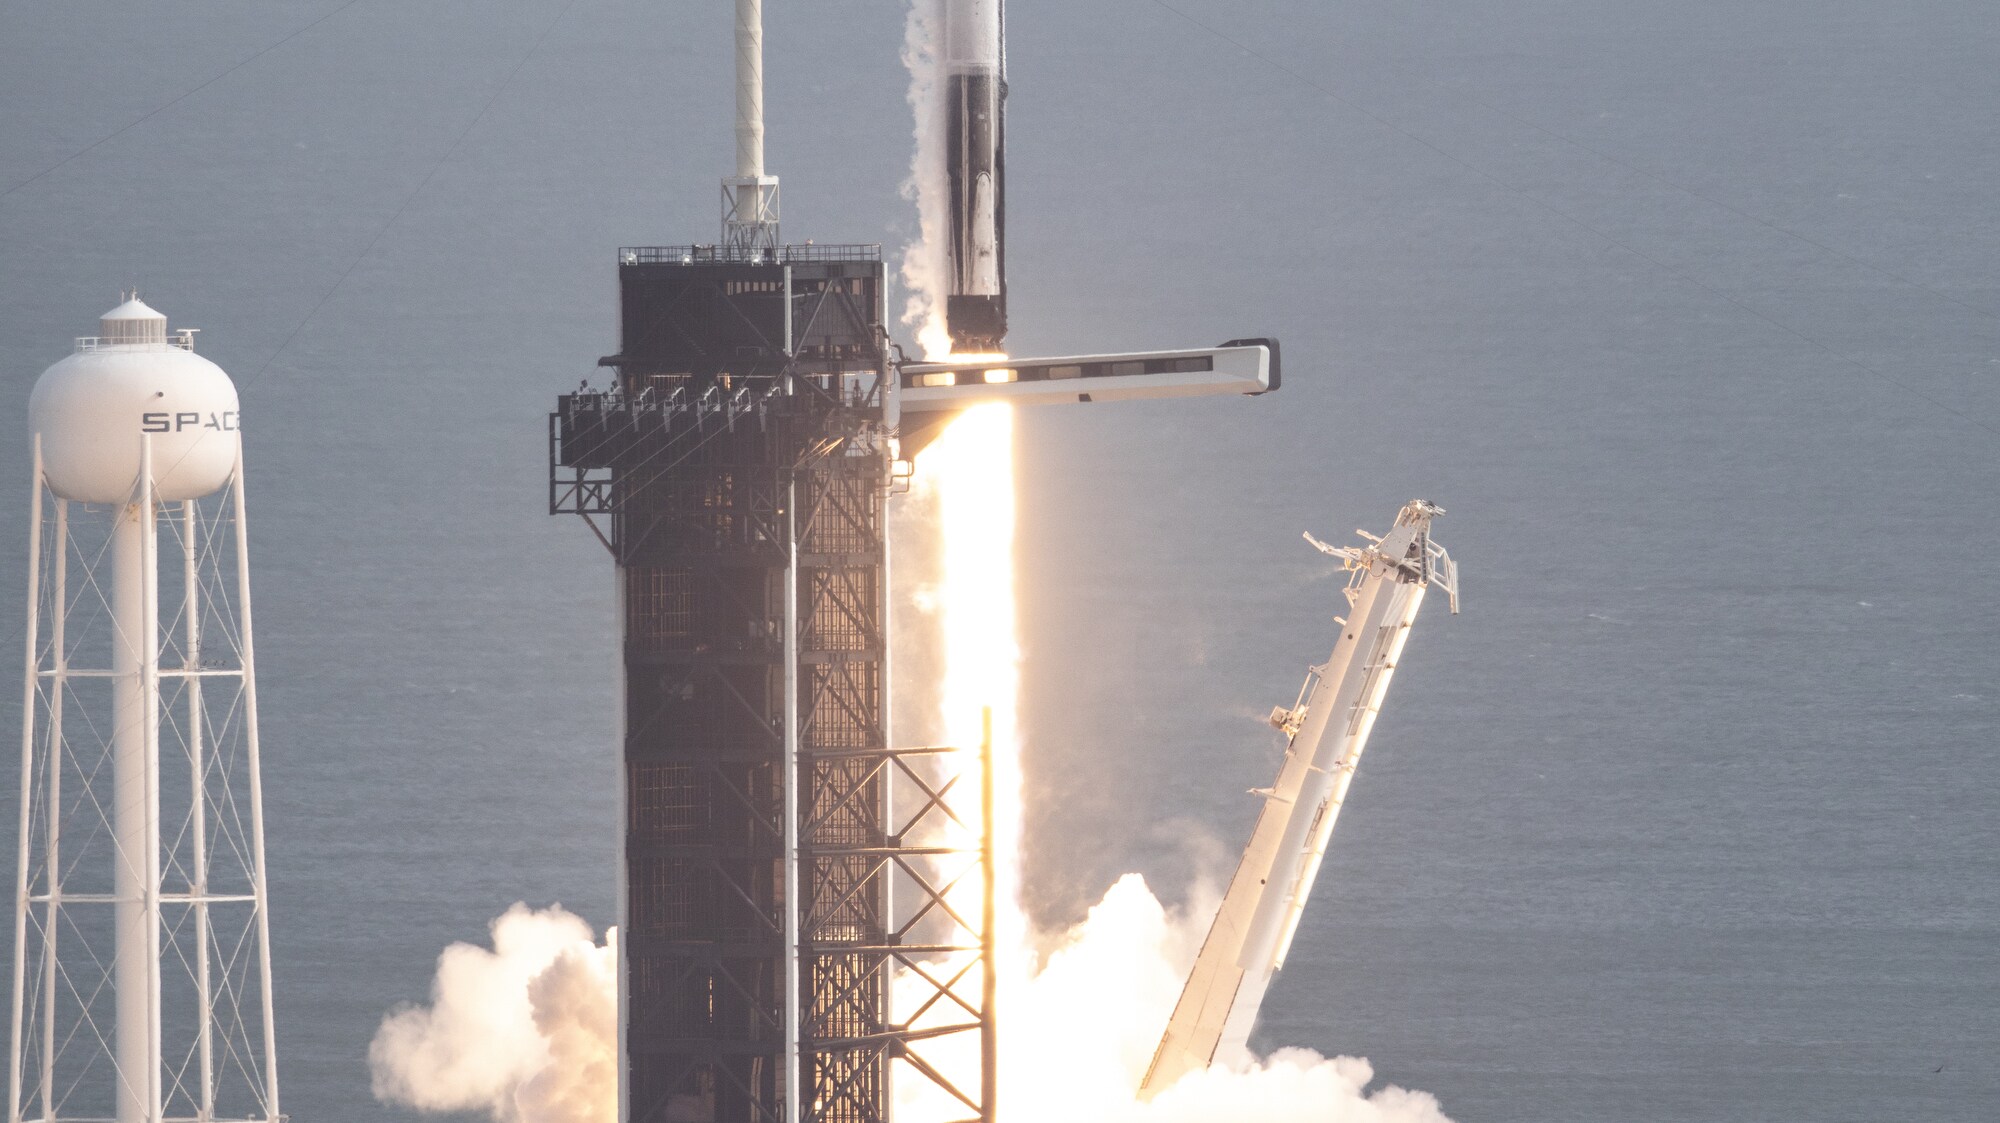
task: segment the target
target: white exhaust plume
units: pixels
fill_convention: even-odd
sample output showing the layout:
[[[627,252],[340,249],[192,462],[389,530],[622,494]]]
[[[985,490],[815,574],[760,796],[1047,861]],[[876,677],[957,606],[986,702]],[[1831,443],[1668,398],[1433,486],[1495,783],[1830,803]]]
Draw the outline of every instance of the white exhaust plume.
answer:
[[[910,176],[901,187],[904,197],[916,203],[920,220],[919,239],[905,247],[900,272],[909,293],[901,321],[913,332],[925,358],[941,359],[951,354],[952,342],[946,319],[949,272],[948,255],[949,193],[945,154],[946,118],[942,94],[943,66],[941,43],[944,25],[943,0],[913,0],[907,19],[902,58],[912,77],[908,97],[913,112],[915,148]]]
[[[1368,1092],[1374,1073],[1366,1060],[1349,1057],[1327,1058],[1309,1050],[1288,1048],[1256,1062],[1246,1057],[1193,1074],[1147,1103],[1135,1094],[1219,900],[1210,890],[1183,912],[1169,914],[1138,874],[1128,874],[1113,885],[1082,923],[1061,936],[1012,1008],[1001,1012],[1012,1072],[1004,1072],[1003,1117],[1067,1123],[1394,1123],[1450,1123],[1432,1095],[1391,1086]]]
[[[923,536],[898,568],[918,611],[899,617],[899,643],[927,653],[913,664],[941,667],[937,682],[903,678],[904,688],[932,691],[933,715],[917,719],[913,743],[977,744],[980,707],[994,709],[1000,889],[1000,1118],[1058,1123],[1447,1123],[1433,1096],[1391,1087],[1368,1094],[1373,1071],[1365,1061],[1288,1049],[1260,1062],[1241,1054],[1187,1078],[1146,1103],[1137,1098],[1140,1084],[1220,900],[1211,889],[1182,912],[1171,917],[1136,873],[1118,880],[1080,925],[1065,931],[1034,933],[1020,901],[1022,790],[1016,709],[1019,653],[1015,637],[1013,542],[1014,485],[1011,413],[1004,406],[981,406],[960,416],[922,455],[903,516]],[[896,1080],[895,1123],[928,1123],[963,1116],[963,1108],[926,1081],[903,1075]],[[977,1042],[962,1034],[925,1043],[923,1057],[962,1086],[977,1086]],[[897,1007],[906,1010],[929,995],[914,984]],[[976,816],[976,800],[967,796],[959,811]]]
[[[1433,1096],[1391,1086],[1368,1093],[1374,1072],[1365,1060],[1289,1048],[1260,1061],[1240,1055],[1191,1074],[1146,1103],[1137,1097],[1140,1084],[1219,902],[1212,897],[1172,919],[1137,874],[1118,880],[1080,926],[1050,938],[1032,940],[1018,894],[1021,824],[1012,523],[1014,500],[1011,417],[1003,407],[980,407],[961,416],[924,452],[911,500],[937,505],[926,521],[940,537],[934,601],[920,625],[939,630],[944,676],[937,686],[942,728],[931,743],[977,744],[977,728],[968,724],[983,706],[993,709],[999,794],[996,806],[1001,889],[1000,1118],[1085,1123],[1449,1123]],[[905,249],[901,274],[911,293],[904,316],[926,358],[944,357],[951,348],[946,313],[948,212],[942,106],[944,6],[954,0],[911,0],[904,51],[915,121],[916,154],[904,192],[918,204],[921,240]],[[895,1123],[951,1118],[954,1110],[924,1080],[898,1079]],[[967,1086],[977,1086],[978,1056],[968,1043],[945,1037],[926,1059]],[[1035,957],[1029,945],[1052,949]]]
[[[615,929],[601,946],[587,923],[557,906],[538,911],[518,903],[490,925],[492,948],[455,942],[440,955],[430,1005],[400,1007],[385,1018],[368,1050],[376,1099],[429,1112],[479,1112],[498,1123],[616,1123]]]
[[[1077,1123],[1450,1123],[1432,1095],[1391,1086],[1368,1092],[1374,1073],[1366,1060],[1292,1049],[1191,1075],[1148,1103],[1135,1098],[1138,1086],[1218,900],[1209,890],[1184,912],[1170,915],[1136,873],[1115,882],[1081,924],[1048,939],[1041,966],[1002,1015],[1009,1046],[1003,1118]],[[430,1006],[405,1006],[386,1017],[369,1050],[376,1098],[427,1112],[477,1112],[498,1123],[615,1123],[615,933],[598,946],[587,923],[557,907],[540,912],[518,904],[492,923],[492,948],[453,943],[440,957]],[[943,1105],[920,1099],[897,1104],[896,1123],[930,1123]]]

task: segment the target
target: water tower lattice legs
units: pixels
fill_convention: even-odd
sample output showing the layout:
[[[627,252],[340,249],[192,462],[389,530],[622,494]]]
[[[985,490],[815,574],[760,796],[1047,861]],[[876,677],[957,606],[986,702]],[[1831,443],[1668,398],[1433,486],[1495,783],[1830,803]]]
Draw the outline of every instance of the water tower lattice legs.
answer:
[[[149,462],[128,504],[88,504],[59,498],[46,488],[38,459],[31,523],[8,1122],[84,1120],[276,1123],[282,1119],[277,1097],[261,788],[240,458],[228,487],[204,499],[163,502],[154,493]]]

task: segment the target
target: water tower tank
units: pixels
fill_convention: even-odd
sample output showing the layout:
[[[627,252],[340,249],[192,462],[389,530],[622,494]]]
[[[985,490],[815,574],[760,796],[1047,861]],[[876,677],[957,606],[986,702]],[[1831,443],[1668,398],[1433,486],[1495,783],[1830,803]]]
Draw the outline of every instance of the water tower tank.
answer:
[[[48,486],[63,499],[89,503],[119,503],[132,498],[140,470],[142,438],[150,436],[158,499],[170,502],[204,497],[224,487],[236,465],[240,438],[240,411],[235,385],[221,367],[194,353],[191,331],[169,336],[166,317],[134,297],[102,316],[99,336],[79,338],[74,353],[49,367],[35,384],[30,401],[31,427],[39,439]]]

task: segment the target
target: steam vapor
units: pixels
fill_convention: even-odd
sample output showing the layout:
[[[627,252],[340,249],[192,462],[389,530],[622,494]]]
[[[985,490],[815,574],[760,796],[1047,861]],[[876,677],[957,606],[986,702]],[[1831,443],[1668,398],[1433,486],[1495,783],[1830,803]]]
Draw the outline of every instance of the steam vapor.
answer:
[[[1289,1049],[1192,1074],[1148,1104],[1135,1099],[1137,1087],[1218,901],[1211,892],[1178,914],[1164,908],[1139,875],[1129,873],[1113,885],[1081,924],[1045,940],[1048,953],[1003,1014],[1009,1042],[1003,1112],[1006,1118],[1081,1123],[1450,1123],[1433,1096],[1392,1086],[1368,1092],[1374,1074],[1367,1060]],[[440,955],[429,1005],[401,1007],[385,1018],[369,1050],[374,1092],[379,1100],[428,1112],[475,1112],[497,1123],[616,1123],[615,934],[599,945],[587,923],[558,907],[538,911],[518,903],[491,924],[491,947],[456,942]],[[942,1118],[922,1099],[898,1104],[897,1118],[906,1123]],[[921,1087],[911,1080],[898,1082],[899,1090]]]
[[[1138,874],[1127,874],[1111,887],[1082,923],[1059,936],[1013,1008],[1001,1012],[1011,1046],[1001,1109],[1008,1118],[1073,1123],[1450,1123],[1431,1094],[1389,1086],[1368,1093],[1374,1072],[1366,1060],[1350,1057],[1327,1058],[1307,1049],[1283,1049],[1260,1061],[1244,1056],[1187,1077],[1148,1103],[1134,1095],[1220,900],[1213,892],[1200,893],[1185,911],[1169,913]]]
[[[430,1112],[478,1112],[498,1123],[614,1123],[617,1109],[615,929],[601,946],[587,923],[557,906],[538,911],[518,903],[490,924],[491,948],[455,942],[440,955],[430,1005],[400,1007],[385,1018],[368,1049],[373,1093],[378,1100]]]
[[[914,119],[914,152],[910,174],[901,187],[903,197],[917,204],[920,238],[905,247],[900,272],[908,292],[902,322],[914,335],[925,359],[941,359],[951,354],[952,342],[946,321],[948,190],[945,154],[946,118],[942,88],[943,61],[940,53],[944,23],[943,0],[913,0],[907,18],[902,60],[912,76],[908,96]]]

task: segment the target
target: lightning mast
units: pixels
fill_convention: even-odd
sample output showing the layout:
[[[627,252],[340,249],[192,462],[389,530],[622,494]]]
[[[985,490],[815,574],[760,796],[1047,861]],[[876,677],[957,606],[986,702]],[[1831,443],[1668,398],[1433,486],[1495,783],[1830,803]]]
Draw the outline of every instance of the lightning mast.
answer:
[[[1243,1051],[1272,978],[1281,969],[1360,758],[1426,591],[1434,584],[1446,591],[1454,615],[1458,608],[1456,565],[1430,535],[1430,523],[1443,510],[1422,499],[1404,505],[1389,533],[1378,538],[1360,531],[1368,546],[1334,547],[1305,535],[1318,550],[1339,559],[1351,578],[1344,590],[1349,610],[1327,663],[1312,668],[1293,707],[1274,709],[1269,720],[1289,737],[1287,752],[1273,787],[1254,792],[1264,800],[1254,831],[1140,1089],[1148,1099],[1190,1072]]]
[[[723,246],[727,254],[749,259],[775,254],[779,248],[779,178],[766,174],[764,161],[762,0],[735,0],[736,88],[735,94],[736,174],[722,180]]]
[[[29,401],[35,448],[24,691],[8,1121],[281,1121],[275,1064],[260,768],[238,401],[235,386],[218,366],[194,354],[192,329],[169,335],[166,318],[134,297],[102,317],[100,331],[42,374]]]

